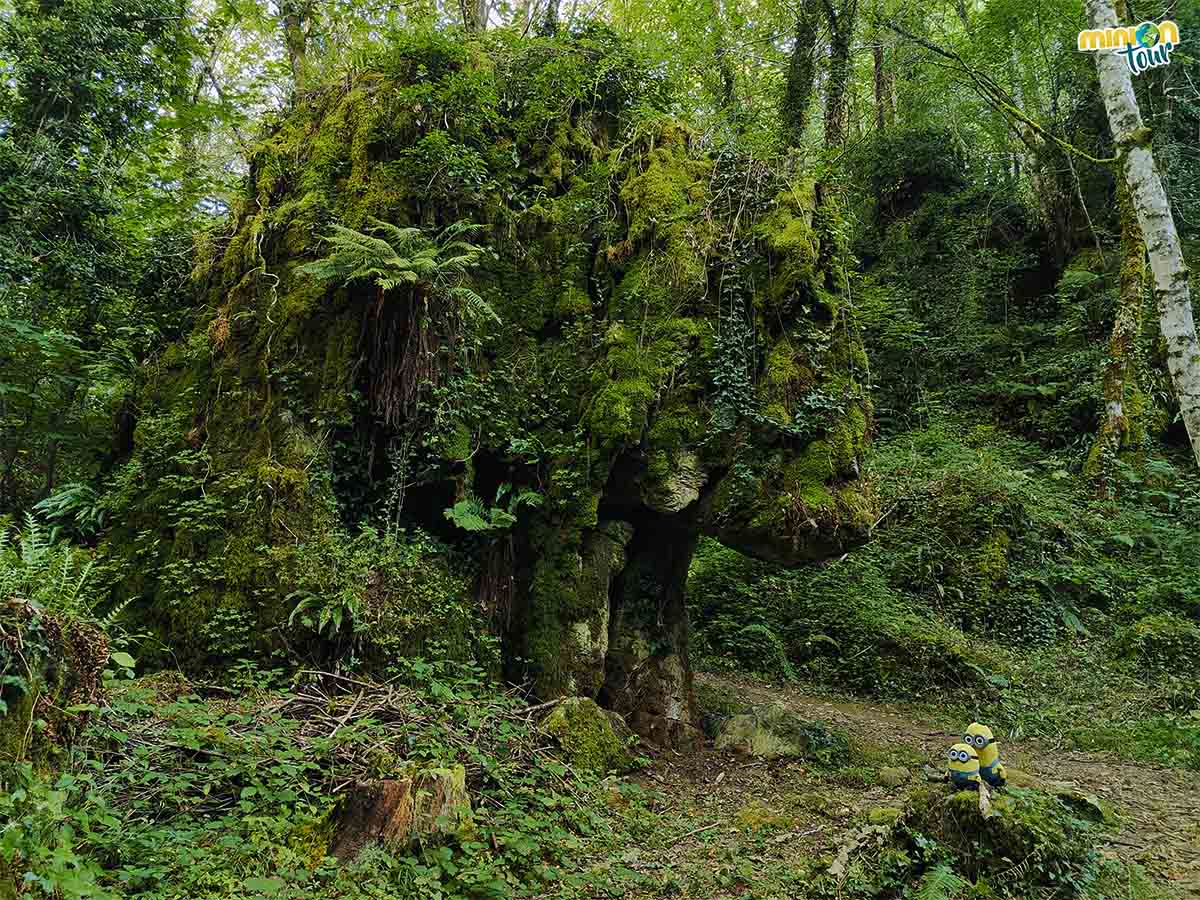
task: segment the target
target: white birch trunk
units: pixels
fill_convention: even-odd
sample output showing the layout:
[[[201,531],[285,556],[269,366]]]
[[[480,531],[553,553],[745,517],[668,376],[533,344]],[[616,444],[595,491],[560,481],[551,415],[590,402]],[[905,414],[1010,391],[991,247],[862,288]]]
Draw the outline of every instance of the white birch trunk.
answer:
[[[1144,127],[1133,89],[1131,73],[1123,58],[1116,53],[1102,50],[1095,53],[1100,85],[1114,139],[1121,159],[1123,171],[1145,240],[1153,278],[1161,332],[1167,344],[1168,367],[1181,408],[1181,413],[1196,460],[1200,466],[1200,343],[1197,338],[1191,303],[1187,269],[1171,211],[1149,142],[1149,131]],[[1113,0],[1085,0],[1091,27],[1100,29],[1118,26]]]

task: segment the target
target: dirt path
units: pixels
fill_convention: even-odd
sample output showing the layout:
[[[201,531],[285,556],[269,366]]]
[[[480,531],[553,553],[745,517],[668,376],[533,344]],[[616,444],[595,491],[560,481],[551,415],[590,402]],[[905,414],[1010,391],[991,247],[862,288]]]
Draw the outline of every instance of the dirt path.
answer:
[[[736,866],[735,857],[746,854],[745,825],[762,816],[785,815],[788,823],[769,840],[749,848],[760,852],[752,857],[760,871],[780,871],[834,850],[850,825],[872,808],[901,803],[913,784],[883,787],[866,773],[857,781],[852,770],[837,783],[797,762],[761,762],[708,749],[698,755],[661,758],[645,783],[658,788],[680,823],[679,834],[659,841],[657,850],[636,851],[631,862],[635,867],[665,870],[664,884],[672,877],[693,878],[693,888],[681,890],[687,896],[740,896],[740,891],[721,892],[722,872]],[[1002,745],[1006,764],[1039,784],[1068,787],[1109,801],[1122,823],[1104,851],[1142,864],[1187,900],[1200,900],[1200,793],[1193,772],[1159,768],[1123,760],[1109,754],[1062,751],[1027,741]],[[955,736],[905,710],[858,700],[836,698],[735,678],[703,675],[698,680],[733,690],[749,704],[781,702],[806,719],[819,719],[841,727],[867,745],[895,749],[898,764],[912,766],[919,760],[940,766],[940,756]],[[696,883],[694,873],[707,866],[715,874],[713,884]]]

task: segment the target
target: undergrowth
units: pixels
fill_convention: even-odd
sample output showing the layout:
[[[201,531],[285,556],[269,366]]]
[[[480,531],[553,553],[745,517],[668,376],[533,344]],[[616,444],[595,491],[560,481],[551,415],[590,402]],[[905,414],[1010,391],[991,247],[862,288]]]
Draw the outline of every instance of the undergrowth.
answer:
[[[109,681],[110,699],[64,769],[52,776],[25,765],[7,768],[0,798],[0,868],[36,894],[62,897],[229,898],[506,897],[588,890],[588,861],[604,856],[639,829],[646,811],[639,788],[603,782],[560,762],[528,713],[523,697],[499,690],[477,667],[413,659],[385,684],[311,672],[284,689],[236,690],[166,672],[132,681]],[[408,765],[465,764],[474,806],[474,828],[455,838],[409,849],[367,849],[347,866],[328,855],[341,793],[354,781],[394,776]]]

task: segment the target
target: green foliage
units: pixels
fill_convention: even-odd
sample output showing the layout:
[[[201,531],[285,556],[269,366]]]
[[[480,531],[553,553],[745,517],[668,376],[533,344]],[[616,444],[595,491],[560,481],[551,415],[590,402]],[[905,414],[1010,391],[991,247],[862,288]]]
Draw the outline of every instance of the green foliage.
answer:
[[[886,514],[871,544],[833,564],[791,572],[739,558],[734,552],[703,544],[692,567],[689,594],[699,653],[709,665],[733,664],[759,672],[772,657],[763,650],[740,649],[739,634],[755,624],[780,636],[788,662],[803,674],[862,690],[907,692],[933,685],[994,687],[1004,682],[1010,665],[979,640],[1028,647],[1094,635],[1102,643],[1125,623],[1156,610],[1183,618],[1150,620],[1124,630],[1114,650],[1132,659],[1146,652],[1145,673],[1169,685],[1172,663],[1156,660],[1156,638],[1161,632],[1163,653],[1188,655],[1196,593],[1178,577],[1197,560],[1194,485],[1170,468],[1130,481],[1120,505],[1096,499],[1062,468],[1069,463],[989,426],[970,426],[945,415],[941,427],[914,431],[878,444],[872,463]],[[1176,673],[1191,671],[1187,662],[1173,666]]]
[[[95,489],[89,484],[77,482],[63,485],[53,494],[34,504],[33,509],[52,524],[52,536],[57,537],[60,531],[67,531],[77,538],[85,540],[96,537],[105,524],[106,512]]]
[[[41,764],[69,745],[96,706],[100,672],[109,661],[109,642],[96,626],[94,611],[96,594],[88,579],[93,565],[86,555],[66,544],[53,542],[47,529],[29,515],[24,531],[16,532],[5,520],[0,528],[0,770],[30,760]]]
[[[26,516],[23,529],[17,530],[8,522],[0,522],[0,600],[21,599],[53,615],[85,619],[91,618],[98,598],[89,580],[94,564],[89,553],[62,541],[56,541],[54,533],[30,514]]]
[[[532,490],[514,490],[510,483],[506,482],[497,490],[496,505],[487,508],[477,497],[467,497],[444,511],[445,518],[459,528],[469,532],[485,532],[504,531],[516,524],[519,510],[523,507],[536,508],[542,505],[544,495]],[[499,506],[507,500],[506,507]]]
[[[181,896],[366,898],[386,895],[425,898],[519,896],[542,886],[590,884],[585,862],[591,854],[614,851],[625,826],[594,778],[545,755],[518,697],[498,691],[482,670],[411,659],[397,662],[399,677],[386,686],[328,680],[298,683],[288,691],[234,698],[218,685],[194,684],[171,672],[113,687],[113,699],[67,771],[50,781],[26,768],[10,775],[0,802],[6,823],[0,835],[0,878],[29,880],[67,897],[177,897]],[[368,848],[347,865],[327,856],[337,827],[338,789],[348,780],[396,776],[409,764],[444,765],[464,763],[475,805],[474,831],[410,847]]]
[[[299,271],[322,281],[348,284],[360,280],[376,283],[382,291],[390,291],[402,285],[420,285],[429,291],[442,294],[460,308],[462,316],[469,319],[489,318],[498,323],[499,318],[483,298],[462,283],[470,269],[478,264],[485,251],[462,238],[480,231],[480,226],[460,222],[443,229],[436,239],[431,239],[415,226],[402,228],[369,216],[372,231],[385,237],[374,237],[334,223],[330,234],[323,239],[332,248],[329,255],[300,267]]]
[[[172,126],[164,112],[185,92],[192,46],[187,5],[176,0],[18,2],[8,5],[0,25],[0,67],[5,75],[0,97],[0,331],[0,395],[5,399],[0,434],[4,463],[0,471],[0,507],[17,515],[52,494],[60,482],[88,483],[113,462],[112,422],[124,409],[129,373],[107,365],[117,356],[140,358],[165,334],[172,337],[187,325],[189,301],[179,296],[191,231],[178,225],[193,214],[174,206],[162,181],[150,174],[162,159],[160,139]],[[149,213],[156,198],[170,209]]]
[[[915,900],[952,900],[960,895],[969,886],[969,882],[960,876],[949,866],[944,863],[928,870],[922,877],[915,896]]]
[[[436,653],[446,659],[494,665],[496,648],[470,597],[467,578],[442,545],[420,531],[382,535],[366,528],[356,535],[334,534],[324,541],[274,550],[278,569],[286,584],[295,587],[286,599],[294,604],[288,618],[289,627],[325,638],[315,651],[319,657],[339,659],[345,665],[363,665],[382,672],[394,657]]]
[[[1149,675],[1167,676],[1178,673],[1188,678],[1200,663],[1200,627],[1195,622],[1167,614],[1160,614],[1143,618],[1121,630],[1115,637],[1114,650],[1119,656],[1134,661],[1139,668]]]

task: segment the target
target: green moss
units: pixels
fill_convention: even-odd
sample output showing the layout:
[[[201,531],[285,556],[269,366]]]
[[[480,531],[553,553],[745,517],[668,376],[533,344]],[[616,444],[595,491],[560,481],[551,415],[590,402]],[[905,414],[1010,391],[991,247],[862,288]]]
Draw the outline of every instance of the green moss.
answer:
[[[768,831],[795,827],[796,817],[775,810],[760,800],[754,800],[735,811],[733,818],[734,824],[740,829],[751,832]]]
[[[470,655],[479,619],[459,613],[483,545],[514,547],[508,657],[528,664],[539,694],[594,693],[603,677],[608,608],[605,554],[594,543],[601,503],[619,491],[664,515],[690,505],[730,542],[761,541],[790,556],[821,555],[835,544],[838,521],[867,519],[868,496],[852,493],[853,470],[866,438],[869,407],[854,398],[858,342],[839,301],[812,182],[772,177],[743,198],[749,161],[712,155],[664,111],[670,107],[639,59],[601,28],[542,41],[497,34],[478,44],[416,32],[393,35],[354,74],[312,90],[255,145],[231,230],[207,249],[200,299],[215,314],[148,368],[133,460],[117,475],[112,501],[113,528],[100,551],[115,596],[139,598],[133,606],[186,666],[281,650],[274,638],[296,607],[295,590],[352,606],[370,627],[333,639],[377,661],[427,645],[433,611],[446,614],[453,654]],[[379,349],[406,346],[409,290],[399,287],[385,298],[368,282],[326,286],[300,273],[301,264],[324,252],[322,238],[334,222],[360,229],[370,216],[431,231],[453,221],[478,222],[489,257],[471,273],[471,285],[496,311],[503,324],[476,328],[448,314],[428,334],[432,347],[420,363],[421,395],[411,419],[384,422],[373,412],[376,393],[407,370]],[[499,480],[541,494],[542,506],[524,508],[510,535],[459,535],[414,562],[376,548],[368,565],[347,523],[378,515],[398,482],[391,451],[407,446],[421,501],[403,506],[404,527],[444,528],[439,500],[471,492],[490,502]],[[744,303],[763,354],[737,428],[713,429],[719,319]],[[354,572],[364,583],[322,581],[322,570]],[[710,510],[700,489],[724,471]],[[367,576],[379,578],[387,591],[363,588]],[[353,566],[335,551],[350,542]]]
[[[767,296],[775,304],[787,299],[803,288],[815,290],[823,280],[819,273],[821,243],[814,226],[814,213],[817,207],[814,182],[808,181],[795,184],[775,197],[775,209],[758,228],[775,258],[776,264],[773,268]]]
[[[1055,795],[1041,790],[1012,788],[992,796],[992,814],[987,818],[981,817],[976,792],[948,792],[943,788],[934,788],[914,795],[903,823],[907,833],[937,840],[957,858],[974,859],[979,877],[986,879],[1013,872],[1013,861],[1035,858],[1039,862],[1019,875],[1027,891],[1041,883],[1052,885],[1083,877],[1092,872],[1099,861],[1098,845],[1101,828],[1087,817],[1082,817]]]
[[[33,713],[36,696],[34,691],[23,691],[19,694],[13,690],[5,690],[3,697],[8,708],[0,720],[0,765],[7,765],[27,760],[32,734]]]
[[[588,698],[572,697],[560,702],[542,724],[542,729],[556,739],[572,764],[579,768],[600,773],[627,770],[633,763],[623,741],[615,729],[609,714]]]
[[[333,806],[321,814],[306,816],[294,826],[287,840],[288,847],[298,855],[302,865],[309,869],[316,869],[328,854],[334,838],[336,822]]]

